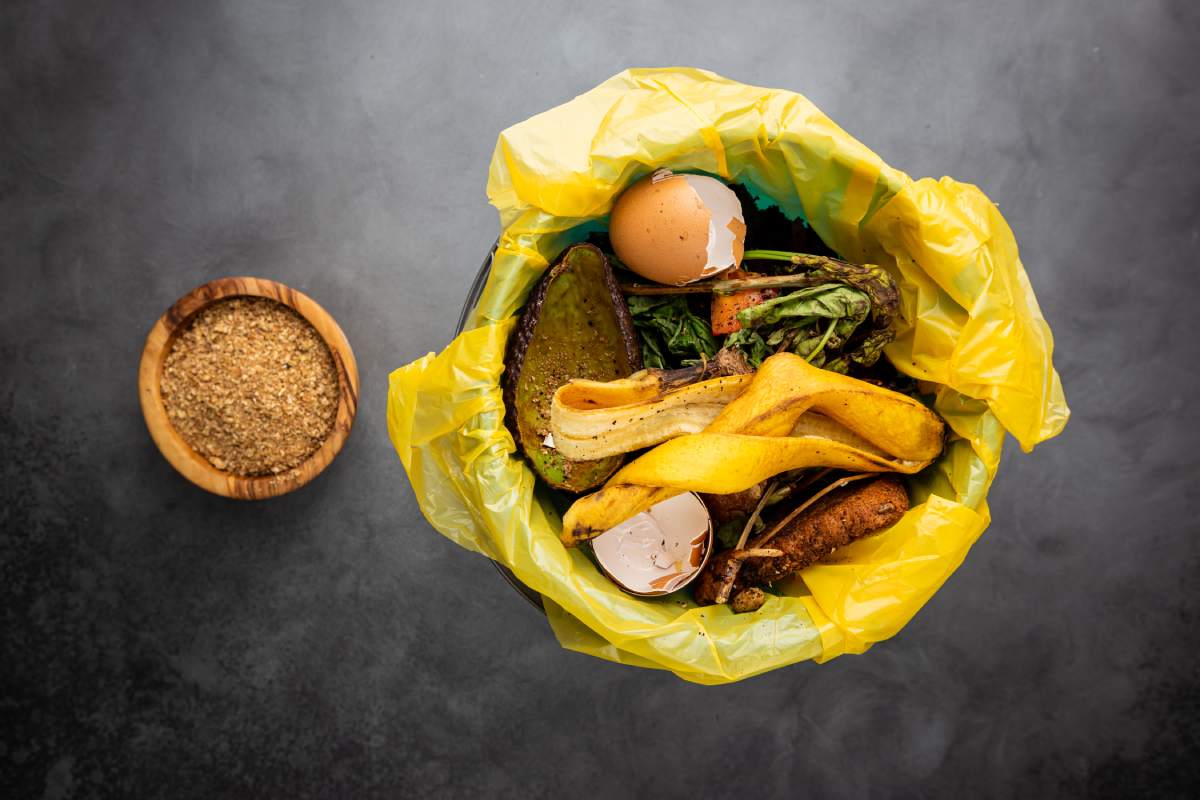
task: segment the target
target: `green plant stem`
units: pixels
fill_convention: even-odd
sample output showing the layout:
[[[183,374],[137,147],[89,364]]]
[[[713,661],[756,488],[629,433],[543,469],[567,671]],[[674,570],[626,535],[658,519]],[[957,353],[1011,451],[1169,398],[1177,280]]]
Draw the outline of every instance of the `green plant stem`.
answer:
[[[780,261],[789,262],[795,265],[816,268],[826,267],[830,265],[849,265],[849,262],[830,257],[811,254],[772,250],[749,250],[743,254],[743,262],[750,261]]]
[[[815,275],[800,274],[796,275],[770,276],[741,279],[729,279],[679,286],[670,286],[639,284],[620,284],[621,291],[627,295],[641,295],[645,296],[662,295],[703,294],[713,293],[725,295],[747,290],[777,288],[800,288],[834,282],[828,275]]]
[[[740,550],[744,548],[755,522],[759,519],[760,515],[776,485],[776,481],[771,481],[764,490],[763,493],[750,516],[747,520],[739,539],[734,549]]]
[[[835,326],[839,320],[835,318],[830,320],[830,323],[825,332],[822,338],[814,349],[804,360],[810,364],[817,354],[821,352],[828,341],[833,331]]]

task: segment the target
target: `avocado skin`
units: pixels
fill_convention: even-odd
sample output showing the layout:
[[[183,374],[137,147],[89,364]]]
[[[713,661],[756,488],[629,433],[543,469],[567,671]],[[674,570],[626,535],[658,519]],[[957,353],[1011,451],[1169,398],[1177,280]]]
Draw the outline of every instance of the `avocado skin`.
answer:
[[[639,342],[625,300],[604,254],[594,246],[580,243],[568,249],[538,283],[508,344],[502,385],[506,424],[518,447],[541,479],[554,488],[579,494],[600,485],[620,467],[624,456],[574,462],[542,444],[550,430],[549,417],[553,393],[573,377],[605,381],[626,377],[642,368]]]

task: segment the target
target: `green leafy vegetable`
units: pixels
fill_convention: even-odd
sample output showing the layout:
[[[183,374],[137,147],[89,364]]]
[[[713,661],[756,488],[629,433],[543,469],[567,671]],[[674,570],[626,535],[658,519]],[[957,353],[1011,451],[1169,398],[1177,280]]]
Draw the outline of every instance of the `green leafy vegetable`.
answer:
[[[738,350],[754,369],[775,352],[792,352],[822,368],[843,373],[864,371],[877,363],[885,346],[895,338],[893,323],[899,312],[899,293],[889,272],[875,265],[858,265],[823,256],[764,250],[746,251],[745,261],[767,266],[775,274],[723,279],[680,287],[643,286],[634,284],[624,286],[633,320],[642,338],[643,361],[648,368],[672,369],[694,364],[713,356],[721,346]],[[782,293],[737,314],[742,328],[721,340],[712,336],[709,321],[693,311],[691,304],[703,303],[702,294],[711,293],[729,294],[752,289]]]
[[[715,531],[715,535],[717,539],[725,549],[730,549],[735,546],[739,538],[745,523],[745,519],[732,519],[719,524]]]
[[[872,317],[877,327],[888,327],[898,312],[898,290],[892,277],[887,271],[876,265],[858,265],[823,256],[767,250],[747,250],[743,258],[746,262],[762,260],[777,263],[776,271],[793,275],[806,281],[843,284],[862,290],[868,294],[872,308]]]
[[[671,369],[697,362],[712,357],[718,351],[718,345],[711,332],[708,321],[692,313],[684,296],[654,296],[632,296],[627,299],[631,317],[641,339],[644,366],[648,368]]]
[[[714,532],[717,539],[721,544],[723,549],[731,549],[735,547],[741,536],[748,517],[743,516],[720,523],[716,528]],[[765,528],[765,523],[760,518],[755,520],[751,530],[752,535],[762,532]]]
[[[800,289],[739,312],[738,319],[743,328],[726,338],[725,346],[738,348],[753,367],[757,368],[766,357],[773,353],[787,351],[801,356],[818,366],[825,366],[827,361],[844,347],[858,328],[870,315],[872,308],[869,296],[863,290],[835,283],[828,283]]]
[[[849,358],[858,364],[869,367],[876,363],[882,354],[883,348],[895,338],[895,331],[889,328],[875,328],[860,342],[858,347],[849,354]]]
[[[748,364],[755,369],[773,352],[772,346],[756,331],[748,328],[743,328],[725,337],[724,346],[739,350],[746,358]]]
[[[757,328],[772,325],[786,319],[803,319],[808,324],[817,318],[832,319],[856,319],[855,325],[866,319],[871,309],[870,299],[865,292],[848,286],[828,283],[791,292],[738,312],[738,319],[743,327]]]

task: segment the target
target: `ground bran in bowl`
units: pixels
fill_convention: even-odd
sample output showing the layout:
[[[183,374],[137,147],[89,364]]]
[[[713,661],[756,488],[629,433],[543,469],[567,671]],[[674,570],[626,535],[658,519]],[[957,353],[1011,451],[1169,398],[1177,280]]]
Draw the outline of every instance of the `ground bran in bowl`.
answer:
[[[217,469],[244,476],[275,475],[300,465],[321,447],[334,427],[339,395],[338,375],[329,348],[315,328],[291,308],[267,297],[234,296],[216,302],[198,311],[173,343],[163,365],[160,390],[169,421],[188,445]]]

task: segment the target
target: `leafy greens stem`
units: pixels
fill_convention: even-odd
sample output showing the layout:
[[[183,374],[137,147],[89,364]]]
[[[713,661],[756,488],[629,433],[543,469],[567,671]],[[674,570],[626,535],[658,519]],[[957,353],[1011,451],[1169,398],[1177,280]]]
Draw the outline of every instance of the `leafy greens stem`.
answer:
[[[809,355],[804,360],[809,363],[821,352],[829,340],[838,321],[840,321],[836,318],[832,318],[824,334],[818,344]]]
[[[679,286],[651,285],[643,284],[620,284],[621,291],[626,295],[641,296],[698,294],[708,294],[713,291],[711,283],[698,285],[694,284]]]
[[[753,527],[774,490],[777,482],[772,480],[764,490],[762,495],[752,513],[746,522],[735,549],[740,550],[744,548]]]
[[[798,275],[767,276],[741,279],[730,279],[680,286],[669,286],[638,284],[620,284],[623,294],[644,296],[663,295],[704,294],[712,293],[721,294],[732,294],[742,291],[773,288],[802,288],[829,283],[832,279],[827,275],[796,274]]]
[[[761,249],[744,251],[743,260],[761,260],[784,261],[792,261],[793,257],[801,256],[802,254],[784,251]]]
[[[854,266],[842,260],[825,256],[785,251],[771,250],[747,250],[743,256],[743,261],[759,260],[788,262],[794,265],[815,268],[827,267],[831,265],[846,266]]]

